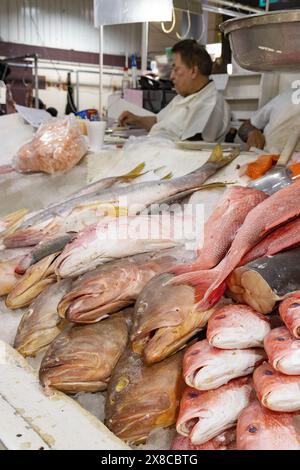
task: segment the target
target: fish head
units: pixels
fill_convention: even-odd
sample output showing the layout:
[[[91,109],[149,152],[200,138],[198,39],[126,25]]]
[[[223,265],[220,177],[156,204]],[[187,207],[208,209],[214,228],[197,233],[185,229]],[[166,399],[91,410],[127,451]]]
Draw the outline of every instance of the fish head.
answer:
[[[12,309],[16,309],[28,306],[32,301],[35,298],[48,286],[56,282],[56,278],[53,276],[52,265],[53,262],[57,256],[56,253],[45,258],[28,269],[18,282],[12,291],[11,291],[6,300],[6,306]]]
[[[63,331],[50,346],[42,362],[39,375],[42,385],[47,388],[51,387],[69,393],[76,393],[81,391],[88,392],[94,392],[106,389],[112,370],[116,364],[126,345],[128,337],[128,327],[125,316],[117,314],[114,317],[94,325],[76,326],[72,326]]]
[[[167,427],[175,424],[178,413],[180,399],[182,395],[184,384],[182,377],[182,353],[178,353],[162,362],[149,367],[144,365],[140,356],[133,353],[128,349],[121,358],[113,374],[109,385],[106,406],[106,425],[119,437],[127,442],[136,444],[144,442],[154,429]]]
[[[140,295],[136,303],[135,309],[134,324],[131,337],[132,349],[136,354],[143,354],[144,360],[146,364],[151,364],[162,360],[185,346],[190,339],[205,326],[208,316],[205,312],[197,312],[196,288],[186,285],[168,285],[168,281],[174,276],[171,274],[163,274],[154,278],[149,282]]]
[[[81,277],[81,279],[74,283],[74,288],[63,298],[58,307],[58,312],[61,317],[66,319],[71,322],[84,324],[97,322],[112,313],[119,311],[129,305],[134,301],[134,297],[130,292],[134,287],[139,277],[138,270],[133,263],[122,260],[119,262],[113,263],[109,266],[104,266],[88,274]]]

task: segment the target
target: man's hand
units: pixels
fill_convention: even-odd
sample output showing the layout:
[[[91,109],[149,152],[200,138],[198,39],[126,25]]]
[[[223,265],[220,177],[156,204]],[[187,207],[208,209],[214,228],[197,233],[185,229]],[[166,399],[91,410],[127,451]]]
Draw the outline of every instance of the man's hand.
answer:
[[[263,149],[265,145],[265,138],[263,134],[260,130],[255,129],[248,133],[247,144],[249,148],[254,147],[258,148],[259,149]]]
[[[139,116],[137,116],[134,114],[128,111],[124,111],[119,117],[118,122],[119,126],[124,127],[122,126],[129,125],[137,125],[139,120]]]

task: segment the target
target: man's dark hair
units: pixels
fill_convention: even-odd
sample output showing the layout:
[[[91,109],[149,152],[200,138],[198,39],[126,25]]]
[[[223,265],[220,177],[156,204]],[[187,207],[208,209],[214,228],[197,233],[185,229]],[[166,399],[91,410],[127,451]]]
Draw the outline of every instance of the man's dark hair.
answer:
[[[192,39],[187,39],[179,42],[174,45],[172,49],[172,53],[179,53],[183,62],[187,67],[191,68],[196,65],[201,73],[206,76],[210,76],[212,72],[212,68],[213,64],[210,56],[204,47],[197,43],[197,41]]]

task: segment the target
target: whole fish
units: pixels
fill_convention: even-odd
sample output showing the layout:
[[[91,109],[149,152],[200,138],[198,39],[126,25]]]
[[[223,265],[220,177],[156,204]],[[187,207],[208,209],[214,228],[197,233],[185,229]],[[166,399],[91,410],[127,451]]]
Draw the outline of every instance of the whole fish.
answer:
[[[77,276],[93,269],[102,264],[118,259],[142,253],[160,250],[182,245],[184,240],[177,237],[182,235],[182,218],[179,216],[166,214],[161,216],[147,216],[125,217],[103,220],[81,232],[75,240],[66,246],[64,250],[57,260],[57,275],[63,278]]]
[[[245,265],[250,262],[266,256],[271,256],[288,249],[300,245],[300,217],[290,222],[277,229],[252,248],[243,258],[240,263],[241,266]]]
[[[203,444],[198,445],[194,445],[190,442],[189,438],[181,435],[177,434],[172,444],[171,450],[181,450],[179,451],[188,450],[205,450],[210,451],[217,450],[236,450],[236,428],[231,429],[227,430],[216,437],[207,442]]]
[[[202,270],[210,269],[216,266],[223,259],[231,245],[239,228],[240,228],[249,212],[262,201],[267,198],[266,194],[260,191],[245,187],[236,186],[227,189],[213,212],[205,224],[204,231],[204,244],[199,253],[195,264],[190,266],[191,269]]]
[[[217,389],[203,392],[187,387],[183,395],[181,402],[179,415],[176,427],[178,433],[189,438],[193,445],[203,444],[209,441],[234,426],[242,410],[249,404],[252,388],[249,378],[236,379]]]
[[[280,303],[279,310],[280,316],[291,333],[295,338],[300,339],[300,291],[296,291]]]
[[[34,299],[45,289],[56,282],[56,277],[54,274],[54,264],[57,254],[55,254],[47,257],[28,269],[24,275],[22,276],[13,289],[6,298],[6,306],[11,309],[17,309],[29,306]]]
[[[15,270],[21,258],[20,257],[15,259],[4,261],[0,261],[0,297],[4,296],[10,293],[13,289],[19,280],[21,276],[15,273]]]
[[[295,182],[272,195],[256,206],[246,217],[245,221],[238,231],[229,251],[225,257],[213,271],[214,275],[214,279],[211,285],[207,290],[199,307],[205,309],[207,302],[211,297],[212,293],[219,287],[239,264],[244,255],[267,235],[272,231],[278,227],[300,215],[300,181],[296,180]],[[205,271],[196,271],[178,276],[171,282],[178,284],[185,282],[196,286],[207,275]]]
[[[234,299],[239,302],[248,304],[256,310],[264,314],[271,313],[275,307],[277,302],[283,299],[289,294],[300,289],[300,248],[293,249],[270,257],[261,258],[251,262],[244,266],[237,268],[227,280],[228,287]]]
[[[207,338],[211,346],[222,349],[244,349],[256,347],[263,347],[263,341],[265,337],[270,331],[271,327],[268,319],[251,308],[245,305],[227,305],[220,309],[217,309],[208,321]]]
[[[68,234],[58,237],[56,237],[48,241],[40,243],[29,252],[26,256],[22,257],[20,261],[16,267],[16,273],[20,274],[24,274],[28,268],[44,258],[54,253],[60,253],[64,248],[75,236],[75,234]]]
[[[254,384],[258,399],[263,406],[271,410],[281,412],[291,412],[300,411],[300,391],[299,386],[300,380],[300,376],[289,376],[276,371],[269,363],[264,363],[256,369],[253,375]]]
[[[264,339],[264,347],[269,359],[269,361],[273,368],[282,373],[288,375],[300,375],[300,340],[295,339],[291,334],[287,328],[284,326],[272,330]]]
[[[203,312],[197,312],[197,306],[198,302],[196,289],[188,285],[172,286],[167,285],[169,279],[172,278],[172,274],[163,274],[153,278],[146,286],[141,293],[138,298],[135,305],[133,326],[131,332],[131,344],[133,351],[143,356],[144,363],[148,365],[163,360],[186,345],[190,339],[205,327],[209,318],[212,314],[214,310],[210,310]]]
[[[262,407],[258,401],[254,400],[242,411],[238,419],[237,432],[237,450],[252,450],[256,451],[263,450],[300,450],[300,437],[299,426],[300,418],[299,414],[293,413],[280,413],[271,411],[266,408]]]
[[[4,238],[4,243],[7,247],[17,246],[16,243],[23,243],[27,236],[33,237],[33,233],[37,231],[41,225],[48,225],[57,215],[64,219],[74,208],[84,204],[90,206],[97,204],[109,203],[123,206],[124,200],[129,215],[133,215],[144,210],[147,207],[155,203],[159,203],[167,201],[172,203],[172,199],[177,200],[181,196],[186,196],[189,191],[194,191],[200,188],[207,179],[233,160],[238,156],[239,152],[235,151],[231,154],[227,156],[223,155],[221,147],[217,146],[208,161],[197,170],[187,175],[170,180],[158,181],[153,181],[129,185],[130,186],[109,189],[90,194],[84,195],[67,201],[60,206],[43,212],[35,217],[27,219],[23,225],[10,237]]]
[[[227,384],[230,380],[252,374],[255,368],[266,359],[266,355],[263,349],[224,350],[218,349],[211,346],[206,339],[192,345],[185,353],[183,363],[183,374],[186,384],[191,387],[202,391],[215,389],[223,385]]]
[[[91,325],[69,327],[56,338],[50,346],[42,362],[39,375],[42,385],[47,388],[51,387],[67,393],[89,392],[93,392],[105,390],[111,374],[126,346],[128,338],[129,312],[117,314],[102,322]]]
[[[182,370],[182,353],[178,353],[158,364],[146,367],[139,356],[127,349],[121,358],[113,372],[108,387],[108,392],[106,402],[106,418],[105,423],[110,430],[121,439],[129,443],[139,444],[146,441],[152,431],[156,429],[169,427],[175,424],[178,414],[179,404],[183,389]]]
[[[14,347],[24,356],[35,356],[41,350],[48,346],[60,333],[64,325],[57,313],[57,307],[60,300],[71,287],[72,280],[65,280],[50,286],[41,293],[32,303],[29,310],[24,314],[18,328],[14,343]]]
[[[91,323],[99,321],[108,315],[128,306],[133,304],[144,287],[154,276],[162,272],[166,272],[178,263],[189,259],[191,260],[195,258],[195,253],[181,248],[168,249],[156,253],[142,254],[112,262],[100,267],[95,270],[84,275],[75,282],[71,291],[67,293],[58,306],[58,312],[61,317],[76,323]]]

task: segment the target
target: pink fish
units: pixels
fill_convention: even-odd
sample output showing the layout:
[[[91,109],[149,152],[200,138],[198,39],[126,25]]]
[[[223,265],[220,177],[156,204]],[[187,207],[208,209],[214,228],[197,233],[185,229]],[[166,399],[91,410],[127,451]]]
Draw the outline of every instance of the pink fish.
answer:
[[[300,339],[300,291],[296,291],[287,298],[280,304],[279,311],[281,317],[284,322],[291,333],[295,338]]]
[[[211,295],[238,265],[247,252],[249,251],[269,233],[273,230],[296,217],[300,214],[300,181],[298,180],[290,185],[273,194],[255,207],[247,216],[243,224],[238,231],[229,251],[225,257],[213,271],[215,278],[211,285],[208,289],[200,305],[205,310],[207,302]],[[185,282],[191,285],[197,285],[206,275],[206,271],[194,271],[177,277],[171,282],[178,284]]]
[[[181,450],[179,451],[188,450],[234,450],[236,447],[236,428],[231,429],[227,430],[216,437],[205,443],[200,445],[194,445],[190,442],[189,438],[181,435],[177,434],[172,444],[171,450]]]
[[[262,405],[271,410],[282,412],[294,412],[300,410],[300,376],[291,376],[285,375],[277,371],[268,363],[264,363],[256,369],[253,375],[254,385],[258,398]]]
[[[261,363],[266,359],[266,355],[263,349],[224,350],[218,349],[211,346],[206,339],[191,346],[186,352],[184,356],[183,367],[183,373],[186,384],[198,390],[212,390],[226,384],[231,380],[236,378],[245,376],[253,373],[255,367]]]
[[[207,335],[207,339],[212,346],[223,349],[242,349],[256,347],[263,347],[263,342],[264,338],[269,332],[271,328],[268,319],[251,308],[245,305],[229,305],[217,310],[210,318],[208,322]]]
[[[261,406],[256,399],[243,410],[238,419],[237,432],[237,450],[300,450],[299,414],[289,413],[279,413],[271,411]]]
[[[198,259],[192,267],[198,270],[205,270],[213,268],[223,259],[235,237],[237,231],[243,223],[248,213],[263,200],[267,198],[266,194],[260,191],[245,187],[236,186],[227,189],[220,201],[205,225],[204,232],[204,244],[199,253]]]
[[[271,256],[289,248],[291,248],[300,245],[300,217],[290,222],[277,229],[252,248],[243,258],[240,263],[241,267],[242,266],[254,260],[267,256]]]
[[[287,328],[284,326],[272,330],[264,339],[264,346],[270,362],[275,369],[280,372],[287,375],[300,375],[300,340],[295,339],[291,334]]]
[[[189,438],[193,445],[204,444],[228,429],[232,428],[236,423],[240,413],[249,403],[252,390],[252,386],[248,378],[240,378],[232,381],[215,390],[203,392],[187,387],[183,395],[176,427],[178,433]]]

